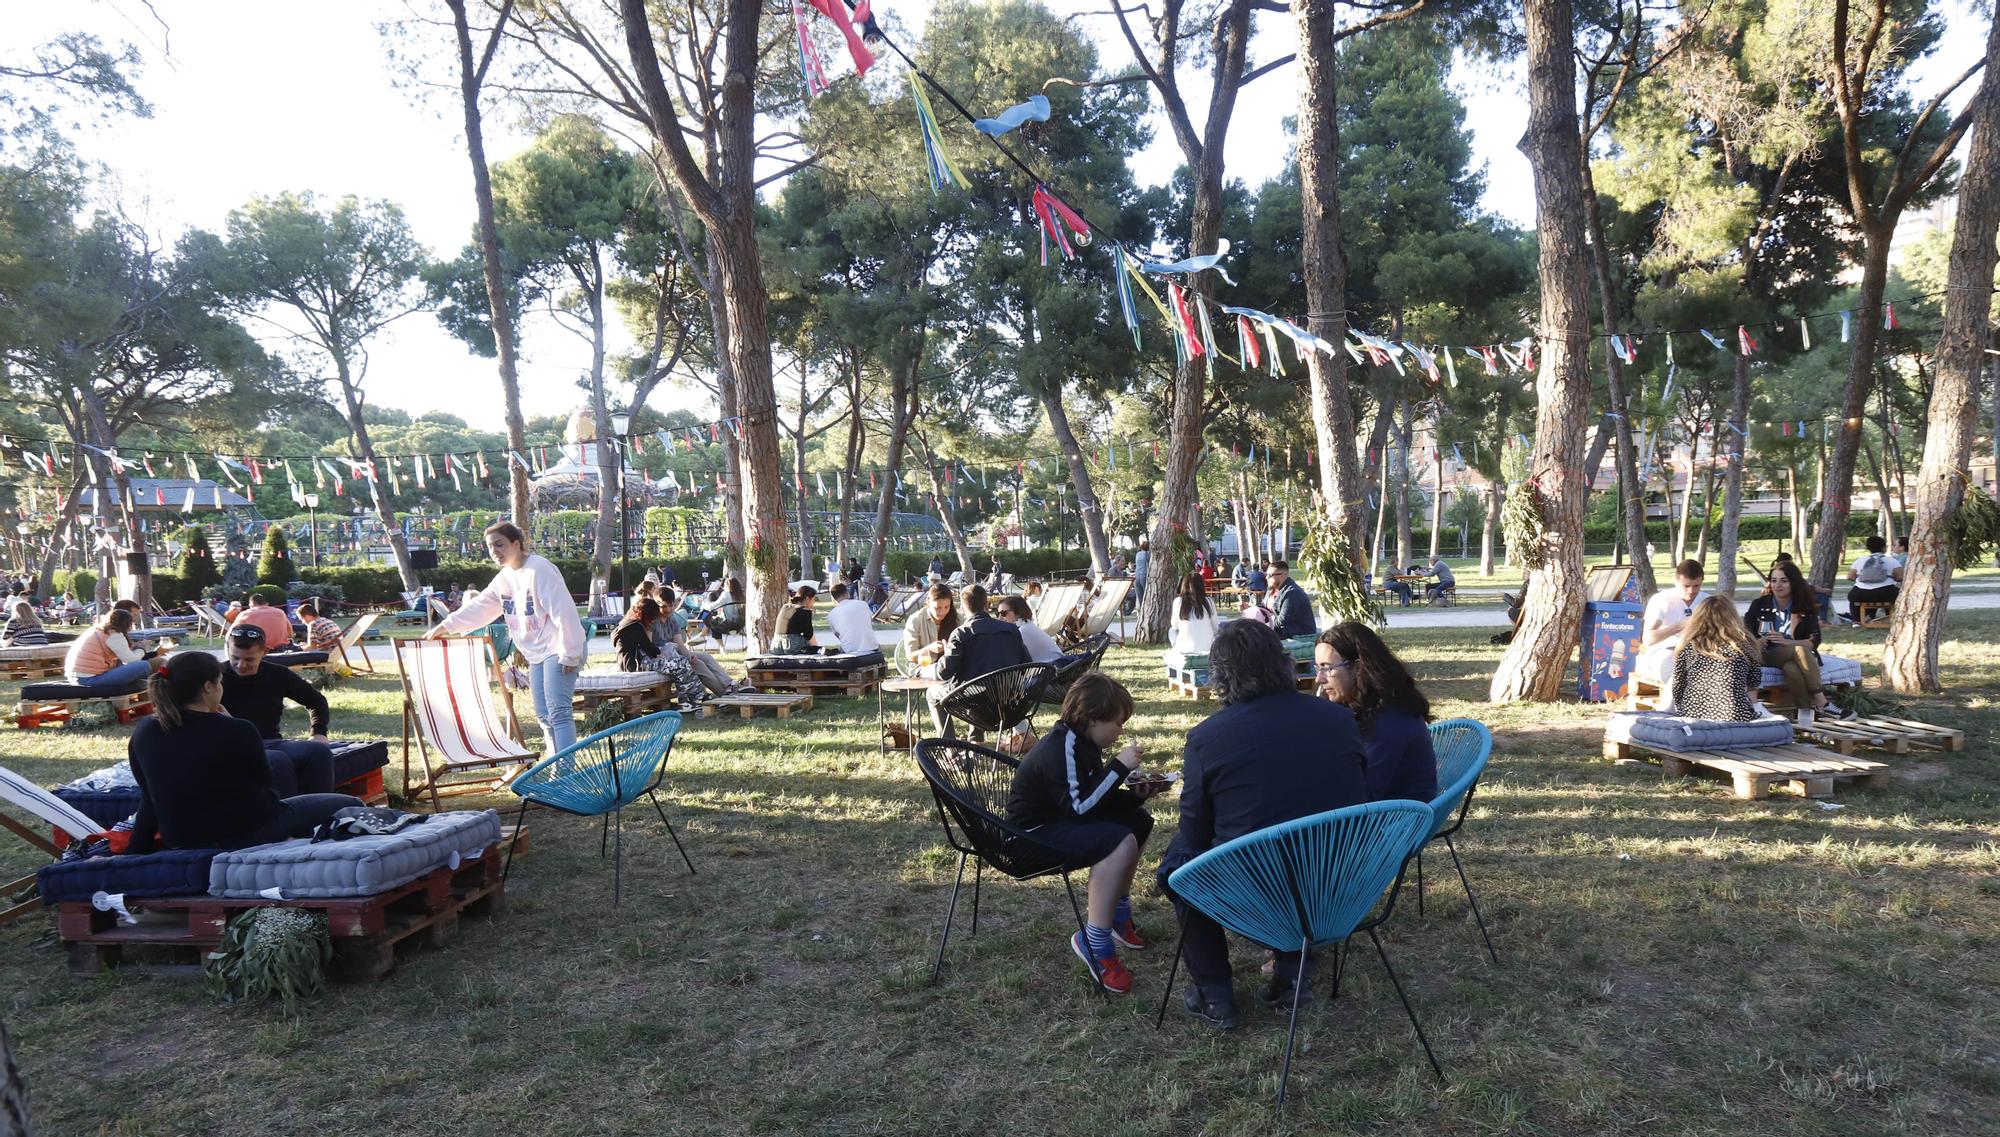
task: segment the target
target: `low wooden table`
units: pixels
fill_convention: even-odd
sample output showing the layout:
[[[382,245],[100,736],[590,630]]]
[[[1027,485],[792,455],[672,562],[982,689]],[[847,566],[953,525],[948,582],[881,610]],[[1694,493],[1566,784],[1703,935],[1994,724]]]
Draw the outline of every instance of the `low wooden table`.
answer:
[[[1961,751],[1965,745],[1964,732],[1909,720],[1878,716],[1864,716],[1849,720],[1819,719],[1811,723],[1795,723],[1795,732],[1802,739],[1848,756],[1861,748],[1875,749],[1894,754],[1906,753],[1913,748],[1930,750]]]
[[[735,709],[745,718],[751,718],[758,709],[769,709],[779,718],[786,718],[795,711],[811,711],[814,696],[809,692],[795,694],[770,693],[722,695],[714,697],[699,704],[697,713],[699,717],[707,717],[726,709]]]
[[[886,670],[886,663],[876,663],[853,669],[814,666],[811,656],[797,656],[797,663],[753,665],[748,668],[749,683],[763,690],[787,690],[859,697],[878,687],[883,680]]]
[[[1775,784],[1787,784],[1805,797],[1831,797],[1836,781],[1852,781],[1861,785],[1874,785],[1888,768],[1883,762],[1849,757],[1800,743],[1715,750],[1680,751],[1650,744],[1618,742],[1607,738],[1601,746],[1604,758],[1623,759],[1638,753],[1656,756],[1666,774],[1673,776],[1687,775],[1700,766],[1731,777],[1735,797],[1752,800],[1767,798]]]
[[[886,758],[889,751],[886,712],[886,693],[901,692],[904,696],[903,729],[913,746],[916,734],[914,723],[913,696],[918,691],[926,692],[945,685],[946,681],[932,677],[899,675],[884,680],[878,687],[878,717],[883,728],[881,735],[881,754]]]

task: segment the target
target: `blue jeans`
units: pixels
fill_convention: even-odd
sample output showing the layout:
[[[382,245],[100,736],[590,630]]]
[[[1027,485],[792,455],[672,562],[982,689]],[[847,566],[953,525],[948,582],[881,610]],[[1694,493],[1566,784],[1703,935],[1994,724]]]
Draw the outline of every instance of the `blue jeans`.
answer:
[[[534,715],[540,727],[550,755],[574,744],[577,738],[572,708],[577,677],[580,669],[564,669],[560,655],[551,657],[529,666],[530,691]]]
[[[93,687],[113,687],[126,686],[133,682],[149,678],[155,667],[151,660],[137,660],[122,664],[102,674],[95,676],[78,676],[77,681],[78,685]]]

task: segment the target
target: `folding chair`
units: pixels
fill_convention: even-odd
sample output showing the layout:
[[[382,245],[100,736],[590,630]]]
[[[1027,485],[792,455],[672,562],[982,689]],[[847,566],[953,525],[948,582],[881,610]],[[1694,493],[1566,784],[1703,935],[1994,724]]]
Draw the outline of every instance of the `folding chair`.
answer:
[[[101,825],[36,784],[4,767],[0,767],[0,802],[20,809],[73,837],[88,838],[102,831]],[[60,858],[62,849],[53,841],[4,813],[0,813],[0,827],[14,833],[53,861]],[[40,901],[32,899],[0,910],[0,925],[27,915],[41,907]],[[0,899],[19,891],[35,881],[35,874],[31,872],[21,878],[0,884]]]
[[[225,637],[228,630],[228,623],[212,605],[196,601],[189,604],[201,621],[199,629],[204,635],[212,635],[219,639]]]
[[[504,727],[493,703],[498,663],[491,640],[482,635],[435,639],[401,639],[393,641],[404,695],[403,752],[405,796],[429,792],[435,812],[442,796],[497,792],[537,758],[535,753],[524,746],[510,691],[499,688],[506,715]],[[414,733],[426,777],[420,782],[411,781],[410,744]],[[475,770],[490,771],[482,776],[448,782],[442,780],[445,775]]]
[[[1049,587],[1043,594],[1039,604],[1034,610],[1035,623],[1052,636],[1060,630],[1083,597],[1084,587],[1078,584],[1060,584]]]
[[[1134,582],[1128,579],[1105,580],[1091,601],[1082,638],[1087,639],[1106,632],[1121,610]]]
[[[1477,784],[1490,758],[1493,740],[1488,726],[1476,720],[1457,718],[1431,723],[1429,729],[1437,761],[1440,792],[1430,805],[1434,815],[1432,830],[1423,845],[1442,841],[1449,851],[1468,898],[1469,904],[1493,962],[1499,962],[1474,894],[1451,836],[1463,826]],[[1418,913],[1423,915],[1425,893],[1421,844],[1416,852]]]
[[[1433,815],[1426,803],[1392,799],[1347,807],[1268,827],[1203,852],[1171,874],[1167,883],[1175,896],[1228,930],[1265,947],[1300,952],[1300,976],[1293,983],[1293,1004],[1276,1106],[1283,1109],[1307,954],[1314,947],[1345,943],[1355,932],[1367,932],[1435,1072],[1443,1073],[1374,929],[1390,916],[1404,867],[1430,832]],[[1185,942],[1183,921],[1157,1021],[1163,1020]],[[1337,1000],[1345,951],[1336,955],[1334,996]],[[1387,894],[1381,910],[1370,915]]]
[[[362,642],[381,617],[380,612],[371,612],[362,615],[344,631],[335,648],[343,663],[350,671],[374,673],[375,669]]]
[[[659,711],[596,733],[535,764],[511,783],[511,790],[523,799],[517,829],[531,803],[586,817],[602,816],[607,832],[615,827],[614,908],[620,903],[622,875],[622,810],[643,794],[651,801],[692,875],[696,872],[655,793],[682,720],[677,711]],[[512,844],[502,879],[511,868]],[[601,836],[600,857],[605,843]]]

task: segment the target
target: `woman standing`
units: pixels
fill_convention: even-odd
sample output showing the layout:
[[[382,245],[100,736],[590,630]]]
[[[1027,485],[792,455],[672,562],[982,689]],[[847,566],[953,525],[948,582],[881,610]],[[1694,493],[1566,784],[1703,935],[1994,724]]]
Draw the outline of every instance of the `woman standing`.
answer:
[[[548,559],[527,553],[523,532],[511,522],[500,521],[484,530],[488,552],[501,569],[486,589],[468,595],[457,611],[426,633],[425,639],[476,631],[501,616],[515,647],[527,660],[534,713],[551,753],[566,749],[577,740],[572,708],[576,679],[587,653],[587,639],[575,604],[558,570]]]
[[[1762,664],[1782,670],[1793,701],[1802,716],[1824,711],[1841,718],[1853,718],[1853,713],[1831,703],[1823,691],[1817,650],[1821,642],[1821,628],[1814,594],[1793,561],[1775,563],[1769,580],[1770,591],[1754,600],[1742,619],[1750,635],[1761,639]]]

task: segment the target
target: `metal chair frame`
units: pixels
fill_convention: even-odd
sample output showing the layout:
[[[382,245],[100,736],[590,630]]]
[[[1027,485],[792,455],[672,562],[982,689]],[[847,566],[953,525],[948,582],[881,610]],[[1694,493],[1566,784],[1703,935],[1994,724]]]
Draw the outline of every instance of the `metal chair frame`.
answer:
[[[1416,865],[1418,916],[1424,916],[1425,883],[1423,869],[1423,847],[1441,840],[1450,854],[1491,960],[1497,967],[1499,960],[1487,927],[1452,837],[1463,825],[1469,812],[1469,807],[1490,756],[1492,743],[1490,729],[1476,720],[1460,718],[1429,724],[1434,743],[1454,730],[1471,730],[1481,741],[1481,751],[1468,762],[1468,771],[1458,779],[1465,783],[1457,808],[1437,815],[1434,830],[1413,856]],[[1458,782],[1445,788],[1432,803],[1433,810],[1459,792]]]
[[[978,735],[988,730],[1001,731],[1023,720],[1032,723],[1033,711],[1043,700],[1043,693],[1056,676],[1056,665],[1049,663],[1026,663],[999,669],[962,680],[952,685],[940,699],[939,704],[946,715],[964,723]],[[1023,677],[1017,703],[1004,702],[998,692],[1006,677],[1017,673]],[[976,696],[981,702],[972,706],[955,706],[953,701],[974,684],[987,684],[993,693],[979,692]],[[990,722],[977,721],[973,712],[986,710],[989,706],[992,712]],[[970,703],[976,694],[967,694],[964,698]]]

